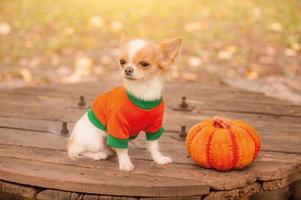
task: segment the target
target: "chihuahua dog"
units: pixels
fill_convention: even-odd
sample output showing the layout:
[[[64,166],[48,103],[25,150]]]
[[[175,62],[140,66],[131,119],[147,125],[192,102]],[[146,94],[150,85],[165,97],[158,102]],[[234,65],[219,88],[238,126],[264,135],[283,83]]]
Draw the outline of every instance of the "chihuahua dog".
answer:
[[[136,137],[141,132],[145,133],[148,144],[148,149],[154,162],[161,164],[167,164],[172,162],[171,157],[163,156],[159,150],[158,140],[164,131],[162,126],[164,107],[162,96],[164,82],[168,69],[175,61],[179,54],[181,46],[181,39],[177,38],[171,38],[163,41],[158,45],[150,41],[142,39],[134,39],[127,42],[122,46],[120,63],[124,79],[122,85],[98,96],[93,103],[90,109],[79,119],[75,125],[69,140],[68,147],[68,156],[73,159],[81,157],[87,157],[96,160],[100,160],[105,159],[116,152],[119,162],[119,168],[122,170],[131,171],[135,168],[130,159],[128,152],[128,142]]]

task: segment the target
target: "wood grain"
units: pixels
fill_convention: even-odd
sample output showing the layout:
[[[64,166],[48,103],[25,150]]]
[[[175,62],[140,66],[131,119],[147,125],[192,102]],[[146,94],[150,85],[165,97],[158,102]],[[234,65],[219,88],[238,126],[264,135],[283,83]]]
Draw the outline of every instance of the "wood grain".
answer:
[[[125,173],[118,170],[116,156],[104,161],[95,161],[87,159],[71,160],[66,156],[66,149],[67,137],[60,134],[62,121],[67,121],[70,132],[76,121],[85,111],[96,95],[114,86],[119,85],[117,78],[105,79],[98,83],[92,82],[63,85],[53,85],[42,87],[30,87],[4,91],[0,92],[0,179],[4,181],[1,188],[30,198],[35,196],[39,199],[75,199],[79,200],[100,199],[136,199],[140,197],[147,199],[200,199],[204,194],[206,199],[217,199],[226,198],[230,199],[247,198],[252,194],[258,192],[261,187],[267,191],[277,190],[287,187],[292,183],[301,179],[301,107],[288,102],[267,97],[261,93],[249,92],[223,85],[219,86],[194,84],[168,83],[164,97],[166,107],[164,121],[166,131],[161,139],[161,152],[174,158],[174,163],[166,166],[160,166],[153,163],[149,154],[146,150],[144,136],[140,135],[130,146],[130,155],[137,169],[130,173]],[[224,173],[201,168],[188,157],[184,145],[184,141],[179,138],[180,125],[186,125],[188,129],[200,121],[214,115],[219,115],[235,119],[242,119],[253,125],[259,132],[262,142],[262,149],[257,159],[249,166],[242,170],[236,170]],[[182,96],[186,96],[188,104],[195,107],[191,112],[180,112],[173,109],[179,105]],[[84,95],[87,105],[84,109],[77,106],[79,95]]]

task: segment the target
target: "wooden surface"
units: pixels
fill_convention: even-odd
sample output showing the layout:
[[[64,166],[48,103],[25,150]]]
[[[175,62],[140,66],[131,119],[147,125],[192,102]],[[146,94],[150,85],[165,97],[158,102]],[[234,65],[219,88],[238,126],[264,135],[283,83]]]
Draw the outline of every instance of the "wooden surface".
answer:
[[[62,121],[68,122],[69,131],[80,116],[86,111],[87,107],[98,94],[118,84],[118,81],[104,81],[97,83],[85,83],[66,85],[53,85],[46,87],[31,87],[4,91],[0,91],[0,178],[5,186],[2,190],[19,186],[15,191],[23,196],[40,199],[96,199],[100,198],[109,199],[125,196],[129,199],[142,197],[146,199],[151,197],[193,199],[199,199],[200,195],[205,199],[219,199],[244,198],[262,190],[267,191],[277,190],[288,186],[301,178],[301,107],[257,93],[238,90],[227,86],[215,86],[195,84],[168,83],[164,94],[165,108],[164,126],[166,131],[161,140],[161,151],[173,158],[175,162],[171,165],[159,166],[152,162],[149,154],[145,148],[145,140],[142,134],[130,145],[130,155],[136,167],[134,172],[123,172],[118,170],[117,159],[113,157],[105,161],[96,161],[85,159],[74,161],[66,157],[66,150],[67,136],[60,133]],[[235,119],[242,119],[253,125],[259,131],[262,142],[262,149],[256,161],[245,169],[228,172],[219,172],[212,170],[200,168],[187,156],[184,147],[184,142],[179,136],[180,126],[185,124],[189,128],[197,122],[213,115],[219,115]],[[183,112],[175,110],[180,103],[182,96],[186,96],[188,104],[195,108],[190,112]],[[79,108],[77,104],[80,95],[84,95],[87,103],[86,108]]]

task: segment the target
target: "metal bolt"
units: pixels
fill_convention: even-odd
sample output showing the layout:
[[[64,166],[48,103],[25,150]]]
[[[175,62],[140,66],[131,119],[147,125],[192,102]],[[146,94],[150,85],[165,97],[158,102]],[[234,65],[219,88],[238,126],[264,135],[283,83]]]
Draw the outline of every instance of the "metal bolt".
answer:
[[[182,101],[180,105],[180,108],[183,109],[187,109],[188,107],[188,105],[186,101],[186,97],[184,97],[186,96],[182,97]]]
[[[67,122],[63,122],[62,125],[61,134],[67,135],[69,132],[68,128],[67,127]]]
[[[186,138],[187,134],[186,130],[186,126],[184,125],[183,125],[181,126],[181,130],[179,134],[180,138]]]
[[[84,96],[80,96],[80,99],[78,105],[80,107],[84,107],[86,105]]]

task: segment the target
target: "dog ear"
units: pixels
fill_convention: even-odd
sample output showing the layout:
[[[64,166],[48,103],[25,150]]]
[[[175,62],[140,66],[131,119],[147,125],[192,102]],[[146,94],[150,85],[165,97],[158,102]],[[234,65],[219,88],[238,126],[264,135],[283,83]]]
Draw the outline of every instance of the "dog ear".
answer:
[[[179,38],[170,38],[172,39],[167,39],[161,42],[159,46],[161,56],[160,59],[161,63],[162,63],[165,65],[170,65],[174,63],[179,54],[181,47],[182,40]]]

